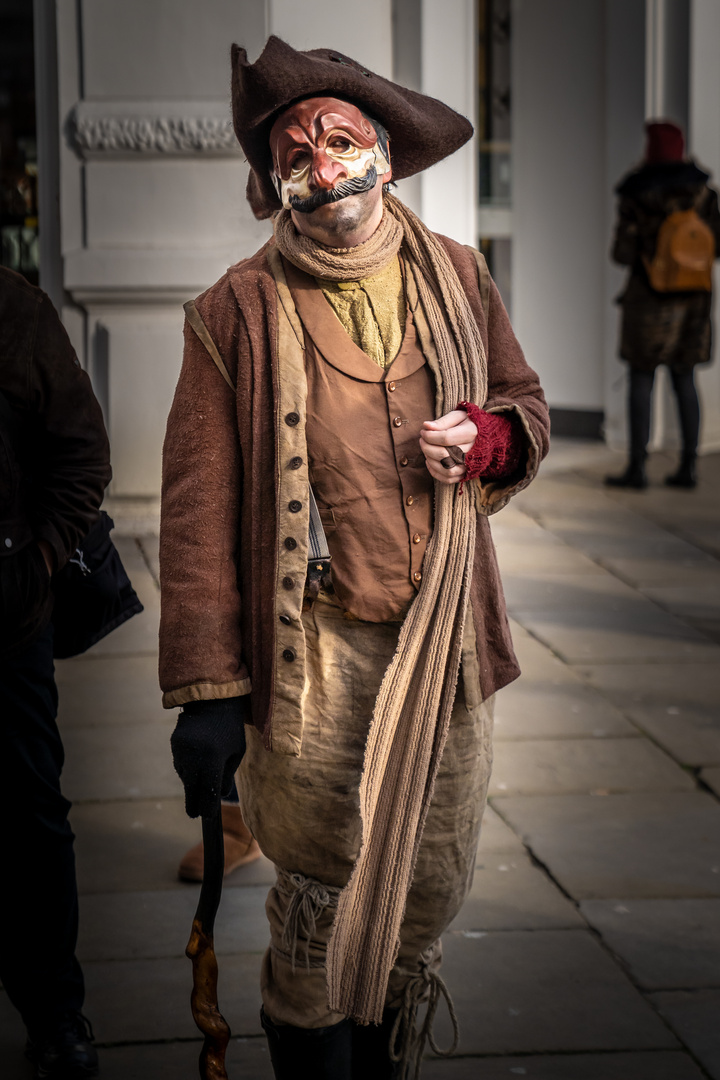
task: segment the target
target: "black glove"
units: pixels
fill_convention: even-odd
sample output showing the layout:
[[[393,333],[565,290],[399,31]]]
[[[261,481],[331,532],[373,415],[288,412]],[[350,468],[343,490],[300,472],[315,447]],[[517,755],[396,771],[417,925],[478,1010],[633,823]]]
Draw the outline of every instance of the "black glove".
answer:
[[[230,791],[235,773],[243,757],[246,745],[244,723],[249,717],[249,696],[195,701],[185,704],[170,740],[174,765],[185,787],[186,811],[190,817],[207,816],[217,811],[222,796]]]

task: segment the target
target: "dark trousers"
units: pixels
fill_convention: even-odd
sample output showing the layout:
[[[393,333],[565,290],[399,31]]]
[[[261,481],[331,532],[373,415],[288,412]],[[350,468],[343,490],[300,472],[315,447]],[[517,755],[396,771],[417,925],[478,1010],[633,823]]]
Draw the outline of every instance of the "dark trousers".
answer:
[[[71,805],[61,793],[59,780],[65,754],[56,722],[57,692],[54,677],[52,625],[12,659],[0,659],[0,819],[3,831],[3,881],[0,890],[0,980],[30,1030],[50,1025],[67,1010],[81,1010],[84,998],[83,976],[75,955],[78,926],[78,902],[72,832],[67,817]]]
[[[650,434],[652,392],[654,383],[655,371],[642,371],[631,367],[629,385],[629,411],[631,456],[635,458],[644,458]],[[683,443],[683,452],[688,455],[694,455],[697,451],[700,420],[699,400],[694,382],[694,373],[691,369],[680,373],[671,371],[671,379],[677,405]]]

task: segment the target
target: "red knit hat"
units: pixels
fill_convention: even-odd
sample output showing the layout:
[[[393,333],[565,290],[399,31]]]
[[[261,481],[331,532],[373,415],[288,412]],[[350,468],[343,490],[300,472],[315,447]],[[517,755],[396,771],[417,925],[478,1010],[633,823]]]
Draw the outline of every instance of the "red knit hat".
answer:
[[[679,126],[669,121],[650,121],[645,124],[647,138],[645,154],[646,163],[653,164],[683,161],[685,149],[683,132]]]

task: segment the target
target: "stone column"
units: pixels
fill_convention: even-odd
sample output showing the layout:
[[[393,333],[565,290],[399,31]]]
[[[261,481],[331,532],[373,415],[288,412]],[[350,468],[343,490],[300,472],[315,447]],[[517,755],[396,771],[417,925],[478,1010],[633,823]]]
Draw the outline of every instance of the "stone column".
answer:
[[[133,519],[155,513],[159,493],[162,438],[182,355],[182,303],[208,287],[231,264],[255,251],[269,235],[269,225],[255,222],[244,200],[246,169],[232,130],[229,97],[229,49],[234,39],[259,52],[265,33],[265,0],[152,0],[57,0],[61,143],[61,218],[64,283],[69,325],[104,406],[112,447],[114,476],[110,490],[111,513]]]

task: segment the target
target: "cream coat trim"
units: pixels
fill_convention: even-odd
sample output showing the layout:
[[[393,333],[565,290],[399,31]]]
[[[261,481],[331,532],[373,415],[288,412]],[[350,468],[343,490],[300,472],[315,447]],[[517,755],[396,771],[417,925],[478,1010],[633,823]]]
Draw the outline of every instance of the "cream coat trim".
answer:
[[[309,515],[309,474],[306,429],[307,385],[304,362],[304,332],[289,290],[278,250],[271,246],[266,254],[276,285],[278,300],[278,336],[277,341],[278,399],[275,419],[278,487],[275,610],[276,641],[273,661],[273,717],[270,749],[276,753],[299,756],[301,751],[304,701],[306,690],[306,644],[302,618],[302,605],[307,571]],[[288,423],[286,417],[297,413],[298,423]],[[302,508],[294,513],[289,506],[299,504]],[[296,546],[286,546],[286,540],[294,541]],[[299,460],[299,467],[292,467]]]
[[[221,684],[215,684],[208,682],[196,683],[164,693],[162,699],[163,707],[168,709],[178,707],[192,701],[225,699],[234,697],[245,696],[251,692],[251,682],[250,678],[243,679]]]

